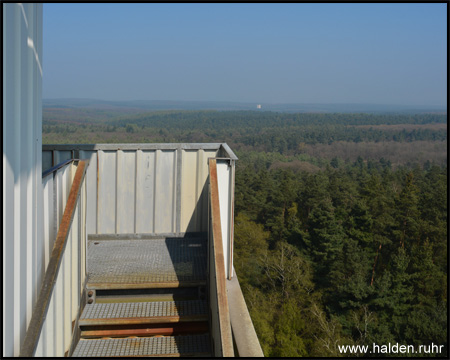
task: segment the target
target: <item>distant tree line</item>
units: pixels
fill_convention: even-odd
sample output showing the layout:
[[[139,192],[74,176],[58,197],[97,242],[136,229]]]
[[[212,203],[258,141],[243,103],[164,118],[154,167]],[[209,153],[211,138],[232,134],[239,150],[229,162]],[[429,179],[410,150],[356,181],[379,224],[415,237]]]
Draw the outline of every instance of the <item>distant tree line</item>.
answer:
[[[110,142],[112,138],[125,142],[136,142],[136,137],[132,134],[138,134],[144,138],[145,142],[227,142],[236,149],[250,147],[258,151],[275,152],[282,154],[293,155],[302,153],[305,145],[326,144],[330,145],[336,142],[388,142],[447,141],[446,127],[438,128],[427,127],[427,124],[446,124],[448,116],[437,114],[405,115],[341,114],[295,114],[268,112],[240,111],[163,111],[134,115],[112,117],[110,113],[103,111],[95,112],[89,109],[83,118],[76,118],[82,110],[77,109],[71,119],[66,113],[64,119],[56,120],[53,113],[44,113],[43,134],[70,134],[81,135],[80,140],[71,135],[71,142],[83,142],[84,133],[100,133],[105,138],[105,142]],[[412,124],[422,126],[417,128],[390,129],[389,125],[398,125],[401,124]],[[374,127],[364,127],[360,125],[373,125]],[[93,121],[97,113],[98,119]],[[379,125],[387,125],[383,127],[375,127]]]

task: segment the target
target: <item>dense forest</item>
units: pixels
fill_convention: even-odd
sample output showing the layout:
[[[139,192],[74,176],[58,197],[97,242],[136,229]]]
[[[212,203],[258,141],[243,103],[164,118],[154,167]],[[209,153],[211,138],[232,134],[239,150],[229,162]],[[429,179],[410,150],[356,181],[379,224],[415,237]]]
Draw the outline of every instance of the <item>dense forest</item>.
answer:
[[[447,346],[447,169],[434,165],[410,168],[402,167],[394,170],[385,162],[365,162],[361,159],[353,163],[336,167],[331,166],[314,173],[302,172],[280,169],[271,171],[251,164],[240,164],[236,174],[235,267],[266,356],[340,356],[337,344],[390,344],[398,343],[416,346],[433,343]]]
[[[238,155],[235,197],[235,268],[265,356],[351,356],[339,352],[338,345],[402,344],[415,346],[435,344],[444,345],[444,353],[416,354],[411,356],[447,356],[447,114],[297,114],[251,111],[171,111],[118,113],[111,110],[44,108],[43,143],[183,142],[227,142]],[[353,356],[378,356],[370,353],[360,353]]]

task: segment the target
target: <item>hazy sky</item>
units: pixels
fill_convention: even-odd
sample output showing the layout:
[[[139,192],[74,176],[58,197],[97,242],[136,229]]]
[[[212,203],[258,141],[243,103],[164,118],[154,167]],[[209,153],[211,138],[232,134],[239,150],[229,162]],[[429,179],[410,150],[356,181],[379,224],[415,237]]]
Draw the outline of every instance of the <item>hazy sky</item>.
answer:
[[[250,4],[55,4],[45,3],[44,10],[43,98],[92,98],[108,100],[179,100],[232,101],[266,103],[362,103],[408,105],[447,105],[447,3],[416,4],[412,3],[388,4]]]

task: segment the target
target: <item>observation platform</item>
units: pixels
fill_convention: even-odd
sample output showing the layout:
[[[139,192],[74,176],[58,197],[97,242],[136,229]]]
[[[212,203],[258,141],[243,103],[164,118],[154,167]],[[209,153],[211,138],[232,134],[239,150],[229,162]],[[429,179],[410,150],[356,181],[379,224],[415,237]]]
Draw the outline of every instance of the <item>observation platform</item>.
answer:
[[[20,353],[24,357],[41,356],[107,357],[114,356],[184,356],[200,357],[263,356],[233,266],[234,198],[235,155],[225,143],[203,144],[122,144],[44,145],[42,154],[44,207],[43,212],[45,241],[44,256],[48,261],[42,285]]]

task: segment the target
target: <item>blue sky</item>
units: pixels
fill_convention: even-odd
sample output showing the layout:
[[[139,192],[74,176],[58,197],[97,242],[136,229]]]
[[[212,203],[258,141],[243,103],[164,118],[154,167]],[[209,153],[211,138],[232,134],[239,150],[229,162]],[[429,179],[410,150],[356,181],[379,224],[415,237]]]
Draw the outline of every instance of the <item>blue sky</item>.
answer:
[[[350,103],[445,106],[447,102],[447,3],[416,4],[412,3],[388,4],[144,4],[57,4],[45,3],[44,10],[43,98],[93,98],[107,100],[175,100],[230,101],[266,103]]]

